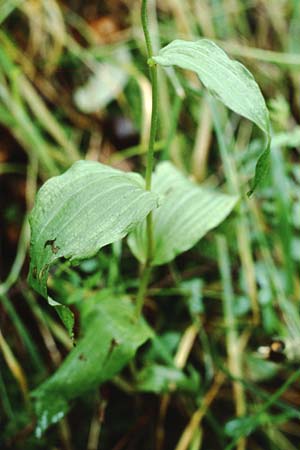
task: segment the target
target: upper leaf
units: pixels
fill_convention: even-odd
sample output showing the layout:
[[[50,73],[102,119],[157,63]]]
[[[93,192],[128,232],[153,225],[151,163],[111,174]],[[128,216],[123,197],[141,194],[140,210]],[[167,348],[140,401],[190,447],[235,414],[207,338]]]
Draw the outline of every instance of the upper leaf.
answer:
[[[134,355],[138,348],[148,339],[152,337],[152,331],[142,319],[136,320],[134,316],[134,309],[130,301],[125,298],[104,297],[99,293],[88,299],[87,311],[83,315],[84,334],[56,372],[35,390],[32,394],[35,399],[35,407],[38,420],[36,432],[39,437],[50,425],[59,421],[69,409],[71,401],[104,382],[110,379],[123,368]]]
[[[201,81],[208,90],[228,107],[237,113],[247,118],[256,124],[268,135],[270,131],[268,111],[266,107],[265,102],[258,85],[252,75],[241,63],[231,60],[224,51],[213,42],[204,38],[195,42],[176,40],[160,50],[159,55],[152,58],[156,63],[165,66],[173,65],[196,72]]]
[[[268,173],[270,166],[271,163],[270,152],[271,151],[270,146],[271,141],[268,139],[267,145],[263,152],[260,155],[256,163],[255,170],[255,175],[251,182],[251,186],[249,191],[246,194],[250,197],[253,193],[258,185],[263,181]]]
[[[47,279],[50,266],[59,258],[81,259],[92,256],[102,247],[122,238],[147,216],[150,210],[157,206],[157,196],[145,190],[143,186],[143,179],[137,174],[123,172],[96,162],[86,161],[79,161],[62,175],[50,179],[42,187],[37,196],[34,208],[30,216],[31,234],[29,283],[39,292],[47,298]]]
[[[153,234],[154,248],[152,265],[160,265],[169,262],[177,255],[189,249],[210,230],[220,224],[228,215],[236,204],[238,197],[224,194],[215,190],[204,189],[190,181],[183,175],[169,162],[163,162],[157,166],[153,179],[153,191],[158,193],[164,198],[160,207],[153,211]],[[141,262],[145,262],[147,253],[147,236],[145,223],[138,226],[129,237],[128,242],[133,253]]]

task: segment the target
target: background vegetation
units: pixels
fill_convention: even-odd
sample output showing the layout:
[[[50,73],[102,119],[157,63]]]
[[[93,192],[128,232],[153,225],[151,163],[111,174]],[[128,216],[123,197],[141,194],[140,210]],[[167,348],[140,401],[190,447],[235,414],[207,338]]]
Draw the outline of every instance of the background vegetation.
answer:
[[[177,37],[194,40],[204,36],[213,39],[233,57],[244,63],[254,75],[267,99],[273,131],[271,168],[268,178],[251,199],[246,198],[245,183],[253,173],[255,162],[263,147],[262,135],[251,123],[211,102],[194,75],[179,70],[175,76],[159,71],[159,136],[156,148],[157,160],[170,159],[184,172],[199,182],[225,186],[225,191],[243,196],[240,205],[224,224],[166,267],[154,271],[144,307],[145,317],[158,335],[142,347],[134,361],[118,375],[98,389],[76,400],[68,416],[39,438],[34,434],[35,420],[30,392],[56,370],[73,345],[57,314],[27,285],[29,233],[28,217],[38,187],[50,177],[63,172],[77,159],[96,160],[126,170],[144,171],[146,146],[151,109],[151,92],[146,62],[146,51],[139,17],[140,1],[119,0],[103,1],[7,0],[0,2],[0,112],[1,132],[0,155],[1,209],[0,362],[0,444],[2,449],[176,449],[270,449],[292,450],[300,447],[299,393],[300,328],[299,302],[300,294],[299,262],[300,258],[300,111],[300,2],[296,0],[204,0],[198,1],[158,0],[156,12],[152,6],[150,25],[156,49]],[[135,296],[139,281],[139,268],[124,242],[108,246],[95,257],[74,268],[63,262],[49,282],[54,298],[80,300],[97,291]],[[256,350],[278,335],[288,344],[287,358],[279,365],[262,359]],[[77,319],[76,338],[81,334]]]

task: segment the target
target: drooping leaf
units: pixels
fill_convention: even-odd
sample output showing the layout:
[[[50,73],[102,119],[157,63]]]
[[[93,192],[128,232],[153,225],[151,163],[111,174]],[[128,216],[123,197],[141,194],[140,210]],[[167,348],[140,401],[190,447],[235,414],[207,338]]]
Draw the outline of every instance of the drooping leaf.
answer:
[[[270,165],[271,161],[270,148],[270,142],[269,142],[266,148],[260,155],[257,161],[255,171],[255,175],[252,181],[250,190],[246,194],[250,197],[253,193],[257,187],[265,178],[269,170]]]
[[[63,257],[71,260],[87,258],[93,255],[102,247],[122,238],[140,222],[157,204],[157,195],[144,190],[142,178],[137,174],[123,172],[96,162],[86,161],[79,161],[62,175],[50,179],[42,187],[37,196],[34,208],[30,217],[31,232],[30,263],[29,281],[33,288],[47,298],[47,280],[49,269],[57,259]]]
[[[238,197],[224,194],[216,190],[211,190],[200,187],[190,181],[169,162],[163,162],[157,166],[153,179],[153,191],[161,195],[163,199],[160,206],[153,213],[153,232],[154,248],[152,265],[160,265],[169,262],[179,254],[193,247],[207,232],[221,223],[228,215],[236,204]],[[133,253],[141,262],[145,262],[147,249],[147,239],[145,222],[142,222],[129,236],[128,243]]]
[[[138,348],[148,339],[152,337],[152,332],[143,319],[135,320],[134,309],[130,301],[125,298],[102,298],[98,295],[88,300],[90,306],[84,316],[84,334],[56,372],[32,393],[35,400],[35,407],[38,421],[36,431],[39,437],[50,425],[59,421],[70,408],[70,402],[80,396],[110,379],[124,367],[135,354]]]
[[[55,308],[56,311],[61,320],[65,326],[70,337],[71,337],[72,340],[74,336],[73,330],[75,322],[74,315],[73,313],[69,307],[63,304],[59,303],[55,301],[50,297],[48,297],[48,303]]]
[[[247,118],[256,124],[267,134],[269,134],[269,116],[264,99],[258,86],[252,74],[240,63],[229,58],[225,52],[212,41],[206,39],[202,39],[195,42],[191,42],[182,40],[175,40],[162,49],[160,51],[158,56],[153,57],[153,60],[160,65],[167,66],[173,65],[196,72],[204,86],[230,109]]]
[[[182,40],[175,40],[159,51],[159,55],[152,58],[156,63],[165,66],[173,65],[178,67],[196,72],[203,85],[217,98],[229,108],[235,112],[247,118],[257,125],[266,135],[267,144],[259,159],[257,164],[254,178],[249,195],[251,194],[259,183],[264,178],[269,165],[270,128],[269,115],[263,96],[252,74],[240,63],[229,58],[225,52],[212,41],[204,39],[195,42],[191,42]]]

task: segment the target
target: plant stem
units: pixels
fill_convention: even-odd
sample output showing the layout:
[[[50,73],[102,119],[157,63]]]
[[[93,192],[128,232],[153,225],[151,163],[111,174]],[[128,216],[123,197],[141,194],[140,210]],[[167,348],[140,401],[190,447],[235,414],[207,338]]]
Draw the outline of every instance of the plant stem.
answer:
[[[144,300],[145,295],[149,281],[151,272],[151,265],[146,263],[143,268],[140,281],[139,288],[136,299],[135,312],[136,319],[137,318],[139,318],[141,314],[143,306]]]
[[[153,51],[148,25],[147,0],[142,0],[141,17],[142,25],[146,43],[152,88],[152,108],[150,133],[146,167],[145,184],[146,190],[151,191],[152,176],[154,157],[154,149],[156,136],[158,117],[158,93],[157,70],[156,64],[152,61]],[[147,288],[151,271],[151,262],[153,255],[153,224],[152,213],[150,212],[147,217],[147,255],[145,264],[141,275],[141,279],[136,301],[136,314],[138,318],[141,313],[145,294]]]
[[[144,34],[147,48],[148,58],[148,62],[150,69],[150,73],[152,88],[152,103],[151,126],[150,131],[149,146],[147,156],[146,177],[146,189],[151,191],[152,172],[153,168],[154,152],[154,147],[156,135],[158,116],[158,92],[157,73],[157,69],[156,64],[152,61],[153,51],[148,27],[147,0],[142,0],[142,4],[141,17]]]

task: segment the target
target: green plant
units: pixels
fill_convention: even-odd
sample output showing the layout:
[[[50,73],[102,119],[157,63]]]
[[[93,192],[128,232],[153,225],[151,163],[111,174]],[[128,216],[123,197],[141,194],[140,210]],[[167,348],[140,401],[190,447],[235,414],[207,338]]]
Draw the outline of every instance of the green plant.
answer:
[[[147,22],[147,0],[142,0],[142,21],[146,42],[152,87],[152,114],[145,180],[137,173],[126,173],[96,162],[78,161],[66,172],[47,181],[40,190],[30,217],[31,237],[29,282],[33,288],[49,301],[56,309],[71,335],[73,331],[74,317],[68,304],[64,304],[48,295],[47,284],[49,273],[63,257],[67,262],[66,266],[91,257],[106,245],[117,242],[128,234],[129,247],[142,266],[140,283],[134,308],[127,294],[108,291],[95,291],[90,297],[75,301],[79,312],[83,335],[57,372],[34,391],[38,419],[37,434],[41,434],[50,425],[59,421],[70,407],[70,401],[114,376],[133,358],[138,348],[149,338],[155,338],[153,332],[141,316],[142,307],[153,268],[170,262],[179,254],[193,247],[206,233],[220,224],[232,211],[238,200],[238,196],[198,186],[185,176],[170,162],[162,162],[153,170],[158,111],[157,65],[178,67],[195,72],[209,92],[232,110],[255,123],[266,134],[266,146],[257,163],[255,175],[249,193],[253,192],[267,170],[270,147],[270,130],[268,114],[263,97],[253,77],[244,66],[232,60],[213,42],[205,39],[195,42],[177,40],[170,43],[154,57]],[[144,380],[141,386],[148,385]]]

